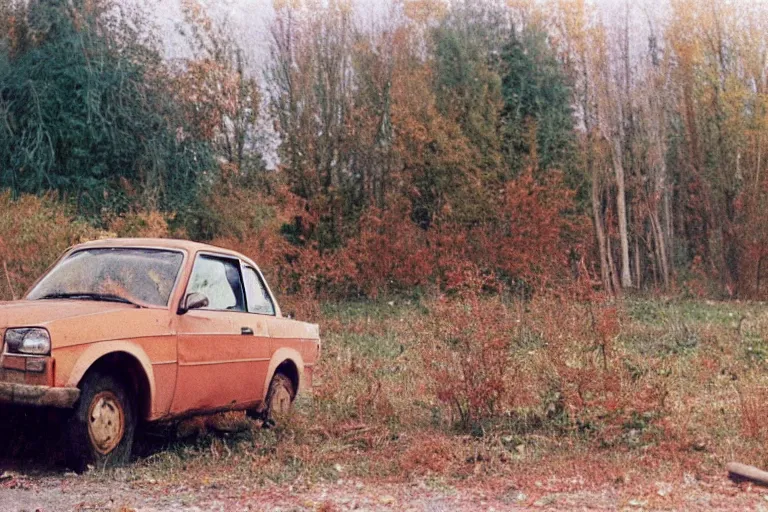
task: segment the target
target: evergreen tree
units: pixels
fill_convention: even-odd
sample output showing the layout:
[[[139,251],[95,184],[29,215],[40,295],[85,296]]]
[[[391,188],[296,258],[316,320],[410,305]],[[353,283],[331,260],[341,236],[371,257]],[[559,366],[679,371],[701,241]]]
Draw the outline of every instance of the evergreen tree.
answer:
[[[548,44],[545,33],[534,27],[528,27],[520,34],[514,34],[502,51],[503,68],[502,93],[504,104],[502,115],[503,133],[505,146],[504,154],[508,167],[514,176],[528,166],[541,170],[557,168],[567,173],[574,149],[574,123],[571,103],[572,95],[567,79]]]
[[[189,136],[181,119],[180,108],[165,85],[165,71],[159,53],[132,31],[125,12],[110,10],[112,5],[106,2],[85,3],[60,0],[46,0],[15,7],[13,29],[0,49],[0,186],[18,193],[36,193],[53,189],[76,203],[78,212],[97,220],[105,210],[120,212],[134,206],[184,213],[192,211],[198,197],[198,189],[214,167],[207,144]]]

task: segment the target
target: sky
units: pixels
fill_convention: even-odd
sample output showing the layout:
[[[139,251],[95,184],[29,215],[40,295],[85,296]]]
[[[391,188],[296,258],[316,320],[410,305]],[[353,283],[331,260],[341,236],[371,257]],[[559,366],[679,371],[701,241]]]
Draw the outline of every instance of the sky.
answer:
[[[270,39],[269,28],[274,12],[271,0],[199,0],[204,4],[215,19],[229,27],[239,45],[244,50],[252,71],[258,72],[268,56]],[[179,25],[182,19],[181,0],[133,0],[144,3],[154,19],[164,40],[167,57],[173,59],[189,56],[189,47],[179,32]],[[631,0],[635,22],[633,30],[644,42],[649,18],[656,23],[663,22],[669,4],[669,0]],[[609,25],[623,16],[625,0],[592,0],[598,7]],[[391,4],[391,0],[355,0],[358,10],[363,17],[385,12]]]
[[[268,28],[273,12],[271,0],[202,0],[215,20],[230,28],[238,43],[252,60],[260,60],[268,54],[269,34]],[[167,55],[170,59],[181,58],[189,56],[189,48],[179,31],[182,18],[181,0],[155,0],[149,4],[155,20],[163,37]]]
[[[230,28],[238,44],[244,51],[252,71],[258,72],[268,56],[270,38],[269,29],[274,13],[272,0],[200,0],[207,8],[214,19]],[[179,24],[182,19],[181,0],[143,0],[158,25],[160,33],[163,37],[168,59],[183,58],[189,55],[189,48],[183,37],[179,34]],[[355,0],[359,10],[364,16],[373,13],[385,11],[389,4],[389,0]]]

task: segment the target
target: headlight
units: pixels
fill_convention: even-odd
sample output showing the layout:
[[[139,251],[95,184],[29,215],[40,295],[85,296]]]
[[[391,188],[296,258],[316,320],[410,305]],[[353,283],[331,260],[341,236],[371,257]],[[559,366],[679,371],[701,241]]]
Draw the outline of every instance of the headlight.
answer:
[[[47,330],[40,328],[21,328],[17,329],[7,329],[5,335],[5,342],[7,347],[7,351],[13,353],[19,353],[35,355],[49,355],[51,347],[50,336]]]

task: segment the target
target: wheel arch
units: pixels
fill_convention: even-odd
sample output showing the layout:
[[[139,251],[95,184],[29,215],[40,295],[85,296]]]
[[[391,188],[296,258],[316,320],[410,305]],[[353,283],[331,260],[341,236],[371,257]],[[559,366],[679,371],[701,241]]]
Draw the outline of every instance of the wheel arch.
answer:
[[[275,374],[279,372],[284,374],[292,381],[294,388],[294,393],[298,394],[301,389],[304,373],[304,366],[303,359],[297,350],[286,348],[282,348],[277,350],[271,359],[264,384],[263,400],[266,399],[270,384]]]
[[[92,345],[81,355],[70,374],[67,386],[72,387],[79,387],[88,372],[97,370],[114,375],[118,375],[125,380],[131,387],[130,391],[137,397],[138,416],[142,419],[149,419],[152,415],[155,393],[155,382],[151,362],[145,352],[139,347],[130,343],[110,343]]]

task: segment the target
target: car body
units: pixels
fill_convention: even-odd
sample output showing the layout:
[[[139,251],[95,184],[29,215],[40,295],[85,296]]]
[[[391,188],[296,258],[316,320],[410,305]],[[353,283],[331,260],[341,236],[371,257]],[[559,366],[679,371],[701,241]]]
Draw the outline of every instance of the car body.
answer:
[[[165,239],[113,239],[88,242],[71,248],[36,282],[22,300],[0,303],[0,333],[4,342],[0,363],[0,403],[66,409],[81,417],[70,440],[74,445],[109,440],[84,455],[82,446],[72,451],[75,467],[109,461],[115,439],[140,421],[155,421],[197,414],[236,409],[269,414],[274,402],[281,400],[288,406],[298,392],[311,386],[313,367],[320,354],[319,326],[285,318],[258,266],[248,258],[233,251],[189,241]],[[83,404],[86,394],[105,387],[96,404]],[[99,434],[94,415],[104,417],[102,428],[118,430]],[[78,439],[86,428],[91,439]],[[111,457],[124,461],[128,454]]]

